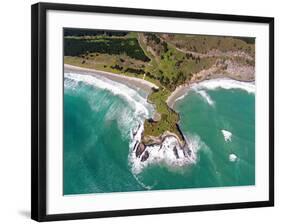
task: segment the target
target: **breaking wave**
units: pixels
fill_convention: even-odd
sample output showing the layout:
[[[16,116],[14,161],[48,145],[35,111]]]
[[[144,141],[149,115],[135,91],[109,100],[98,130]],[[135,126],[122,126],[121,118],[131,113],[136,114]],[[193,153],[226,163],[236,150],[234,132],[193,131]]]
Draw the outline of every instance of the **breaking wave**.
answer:
[[[147,103],[146,98],[145,98],[137,91],[123,84],[118,83],[103,77],[96,78],[95,76],[83,74],[71,73],[65,73],[64,76],[66,79],[70,79],[76,82],[83,82],[89,85],[91,85],[99,88],[100,89],[107,90],[111,92],[112,94],[120,96],[123,99],[129,103],[130,107],[132,107],[136,113],[138,115],[145,118],[151,117],[151,115],[153,111],[153,107],[151,104]],[[69,82],[65,81],[67,86],[64,87],[69,87]],[[76,84],[72,84],[73,87]]]
[[[127,105],[114,102],[111,102],[106,94],[97,101],[97,97],[93,96],[95,103],[90,103],[94,110],[98,110],[102,104],[106,104],[107,111],[105,116],[106,120],[117,120],[118,127],[123,135],[129,136],[129,153],[128,158],[130,167],[135,178],[140,185],[147,189],[151,189],[151,186],[146,186],[138,179],[137,175],[146,167],[152,164],[160,164],[160,163],[172,168],[180,167],[196,163],[197,159],[197,151],[200,147],[201,142],[199,136],[188,136],[187,145],[189,147],[183,148],[179,145],[178,139],[173,136],[166,137],[161,145],[147,146],[146,150],[149,154],[148,160],[142,161],[137,157],[134,151],[137,144],[141,142],[141,137],[144,127],[144,120],[151,117],[154,112],[154,106],[146,101],[147,95],[145,96],[141,95],[138,91],[125,85],[108,79],[103,77],[98,77],[90,75],[73,73],[64,73],[65,80],[64,83],[65,89],[69,88],[74,89],[78,87],[81,82],[84,84],[108,91],[112,94],[120,97],[128,103],[129,109]],[[94,90],[92,94],[96,94]],[[187,152],[189,156],[185,156]]]
[[[122,139],[129,139],[132,127],[137,125],[153,115],[154,111],[153,105],[148,103],[146,99],[146,95],[142,94],[136,90],[127,86],[100,76],[95,77],[95,76],[83,74],[71,73],[64,73],[64,85],[65,89],[79,89],[79,84],[83,83],[85,85],[95,87],[99,90],[105,90],[102,95],[99,91],[92,91],[88,99],[89,103],[93,111],[105,110],[105,121],[110,121],[115,120],[122,135]],[[122,102],[114,100],[112,100],[112,94],[118,96],[123,100]]]
[[[214,102],[209,95],[205,90],[195,90],[199,95],[203,97],[204,101],[205,99],[206,101],[209,105],[214,106]]]
[[[254,94],[255,92],[255,86],[254,82],[245,82],[229,79],[214,79],[210,80],[206,80],[199,83],[196,83],[192,85],[192,88],[201,89],[205,89],[214,90],[219,88],[226,89],[239,89],[247,91],[249,93]]]
[[[233,153],[229,155],[229,161],[232,162],[236,162],[238,159],[237,155]]]
[[[221,130],[223,136],[224,136],[225,143],[226,142],[233,140],[232,139],[232,133],[226,130],[221,129],[223,130]]]
[[[204,90],[214,90],[219,88],[226,89],[240,89],[246,91],[250,94],[255,94],[255,83],[253,82],[246,82],[229,79],[224,78],[226,79],[217,79],[207,80],[197,83],[193,83],[190,87],[190,89],[194,91],[200,95],[210,106],[214,106],[216,104],[215,103],[208,93]],[[177,98],[176,97],[175,102],[184,99],[188,94],[189,90],[187,89],[185,93]]]
[[[203,143],[201,141],[199,136],[195,135],[189,135],[187,140],[187,145],[182,148],[179,144],[178,140],[173,136],[166,137],[162,144],[157,144],[150,146],[146,146],[145,152],[148,152],[149,156],[145,161],[141,161],[141,157],[137,157],[134,149],[135,149],[140,141],[142,130],[143,132],[143,124],[139,129],[132,141],[130,146],[131,150],[129,156],[129,162],[131,163],[132,171],[136,175],[142,172],[142,170],[150,165],[155,164],[159,164],[166,165],[168,168],[176,170],[180,167],[191,165],[197,163],[197,152],[201,147]]]

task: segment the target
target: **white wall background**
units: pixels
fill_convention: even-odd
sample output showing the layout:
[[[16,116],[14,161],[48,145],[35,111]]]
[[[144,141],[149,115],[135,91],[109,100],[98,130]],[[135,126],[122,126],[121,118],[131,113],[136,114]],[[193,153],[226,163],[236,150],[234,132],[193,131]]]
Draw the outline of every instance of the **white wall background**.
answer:
[[[0,202],[0,223],[36,223],[29,218],[30,214],[30,102],[30,5],[36,1],[11,0],[1,2],[0,13],[0,82]],[[275,16],[275,54],[276,58],[275,75],[275,125],[275,156],[276,204],[274,208],[241,209],[237,210],[203,212],[161,215],[111,218],[92,220],[78,220],[59,223],[94,223],[105,224],[120,223],[124,224],[139,223],[173,223],[177,222],[186,223],[214,223],[218,224],[223,223],[233,224],[242,223],[279,223],[281,216],[281,206],[280,189],[281,185],[280,170],[280,161],[281,155],[279,150],[281,146],[281,122],[280,118],[281,110],[281,92],[280,63],[280,41],[281,37],[280,28],[280,7],[277,1],[223,0],[181,0],[166,1],[162,0],[116,0],[59,0],[63,3],[71,3],[112,6],[146,8],[203,12],[268,16]]]

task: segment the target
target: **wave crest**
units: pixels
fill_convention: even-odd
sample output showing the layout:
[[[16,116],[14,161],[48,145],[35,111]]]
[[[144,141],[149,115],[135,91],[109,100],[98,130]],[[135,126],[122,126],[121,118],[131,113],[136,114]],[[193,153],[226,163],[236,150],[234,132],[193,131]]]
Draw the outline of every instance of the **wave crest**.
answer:
[[[158,164],[166,165],[169,169],[174,170],[178,170],[178,168],[194,164],[197,162],[197,152],[201,147],[203,143],[201,141],[199,136],[195,135],[188,135],[187,146],[183,148],[179,145],[178,139],[172,136],[166,137],[162,144],[160,145],[146,146],[145,152],[148,152],[149,156],[146,161],[141,161],[141,157],[137,158],[135,151],[136,146],[140,141],[141,134],[143,129],[143,124],[139,129],[139,130],[132,142],[130,148],[129,160],[132,168],[132,172],[137,175],[142,172],[142,170],[149,166],[149,165]]]
[[[214,90],[218,88],[227,89],[239,89],[247,91],[249,93],[254,94],[255,92],[255,86],[254,82],[245,82],[229,79],[214,79],[210,80],[206,80],[199,83],[196,83],[192,84],[192,87],[198,89],[203,89],[201,88],[212,90]]]
[[[154,109],[152,105],[148,103],[147,104],[146,98],[143,97],[138,91],[128,87],[128,86],[113,81],[106,78],[101,77],[97,78],[95,76],[83,74],[73,73],[65,73],[64,76],[66,79],[70,79],[78,83],[82,82],[89,85],[94,86],[100,89],[106,90],[111,92],[112,94],[120,96],[123,99],[129,103],[130,107],[132,107],[136,113],[136,114],[145,118],[148,118],[152,116],[152,113]],[[66,85],[65,87],[69,87],[67,81],[65,81]],[[76,84],[72,84],[73,86]]]
[[[106,120],[116,120],[123,137],[126,136],[126,137],[130,136],[130,141],[129,145],[130,151],[128,157],[131,168],[134,175],[138,174],[146,167],[152,164],[162,164],[166,165],[170,168],[176,168],[196,163],[197,159],[197,151],[200,147],[200,138],[196,137],[188,136],[188,152],[184,151],[179,144],[178,139],[172,136],[166,137],[161,145],[147,146],[145,150],[149,153],[149,157],[147,160],[143,161],[135,155],[134,150],[137,143],[141,142],[141,137],[144,127],[144,120],[152,116],[154,109],[153,105],[148,103],[146,99],[147,96],[142,96],[138,91],[127,86],[102,77],[96,77],[91,75],[72,73],[64,73],[65,80],[64,84],[66,89],[69,88],[76,89],[81,81],[84,84],[96,87],[96,88],[108,91],[114,95],[117,95],[126,101],[131,109],[121,104],[122,105],[108,101],[108,94],[98,100],[99,104],[103,104],[105,101],[107,110],[105,117]],[[98,109],[96,103],[91,103],[96,111]],[[146,186],[142,185],[149,190],[150,186]],[[134,126],[136,131],[132,130]],[[188,157],[185,153],[189,153]]]
[[[138,91],[127,86],[100,76],[96,77],[92,75],[73,73],[64,73],[64,85],[65,89],[79,90],[79,83],[83,82],[82,83],[86,85],[95,87],[98,89],[108,91],[101,95],[99,91],[92,91],[90,96],[88,100],[91,107],[93,111],[97,111],[106,109],[105,120],[107,121],[116,120],[118,127],[121,132],[123,138],[127,138],[130,134],[132,127],[137,125],[145,119],[151,117],[154,112],[154,108],[153,105],[148,103],[145,96],[144,96]],[[110,100],[112,94],[117,96],[124,100],[127,104],[114,101]]]
[[[209,94],[204,90],[199,90],[195,88],[193,89],[207,102],[210,106],[214,106],[215,103],[214,102],[211,98]]]
[[[230,141],[231,143],[232,139],[232,133],[229,131],[221,129],[223,130],[221,130],[223,137],[224,135],[224,139],[226,143],[227,142]]]

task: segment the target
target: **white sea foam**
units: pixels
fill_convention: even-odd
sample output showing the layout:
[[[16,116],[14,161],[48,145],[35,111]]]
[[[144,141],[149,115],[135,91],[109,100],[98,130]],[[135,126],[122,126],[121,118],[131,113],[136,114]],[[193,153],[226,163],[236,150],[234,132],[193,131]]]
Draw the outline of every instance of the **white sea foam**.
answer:
[[[128,135],[128,131],[131,134],[129,146],[130,150],[129,157],[129,161],[131,165],[133,174],[136,175],[140,173],[146,166],[153,164],[163,164],[169,167],[179,167],[196,163],[197,157],[197,153],[196,152],[200,146],[200,139],[196,138],[188,137],[188,156],[180,146],[177,139],[173,136],[165,138],[164,142],[162,143],[162,147],[159,145],[150,146],[146,147],[146,151],[150,154],[146,161],[141,162],[141,157],[137,158],[135,154],[134,147],[136,145],[141,141],[141,135],[144,128],[143,124],[145,119],[150,118],[154,110],[152,105],[148,103],[145,97],[138,93],[138,91],[127,86],[102,77],[97,77],[89,75],[73,73],[65,73],[65,88],[76,88],[80,82],[102,89],[110,91],[113,94],[119,96],[128,102],[133,111],[123,106],[123,108],[118,104],[107,102],[106,99],[100,99],[105,102],[109,108],[105,116],[106,120],[116,120],[119,128],[123,134]],[[135,178],[145,189],[149,189],[152,187],[144,185],[136,176]],[[176,147],[177,157],[174,151],[174,147]],[[67,81],[68,79],[72,82]]]
[[[145,184],[140,180],[139,179],[137,175],[133,173],[133,175],[135,179],[144,189],[150,190],[154,187],[152,186],[150,186]]]
[[[129,137],[132,128],[142,122],[146,119],[153,116],[154,109],[153,105],[148,103],[146,99],[147,96],[139,92],[135,89],[129,87],[125,85],[108,79],[97,75],[97,77],[91,75],[74,73],[64,73],[65,80],[64,81],[65,88],[78,89],[79,83],[82,82],[87,85],[96,87],[96,88],[108,91],[108,93],[118,96],[127,102],[129,106],[125,106],[119,102],[109,100],[108,95],[106,94],[102,96],[95,91],[92,92],[88,100],[91,107],[94,111],[98,111],[102,107],[106,107],[107,111],[105,115],[105,120],[108,121],[116,120],[123,139],[125,139]],[[94,97],[97,93],[99,97]]]
[[[153,106],[147,102],[146,98],[144,97],[135,90],[123,84],[101,77],[98,78],[94,76],[90,75],[74,73],[66,73],[64,74],[65,78],[73,80],[77,82],[77,83],[82,82],[99,88],[102,89],[110,91],[112,94],[117,95],[121,97],[128,102],[130,106],[134,109],[136,114],[145,118],[151,117],[151,115],[153,110]],[[68,83],[67,81],[64,83]]]
[[[76,89],[78,83],[75,81],[71,79],[65,79],[64,82],[64,88],[67,89]]]
[[[132,168],[132,172],[137,175],[145,168],[150,165],[155,164],[161,164],[165,165],[171,169],[185,166],[195,164],[197,160],[197,151],[201,146],[201,142],[199,137],[189,136],[188,141],[188,150],[186,146],[186,148],[182,149],[179,144],[177,139],[173,136],[167,137],[165,139],[162,143],[162,145],[147,146],[145,150],[149,153],[148,159],[144,161],[141,161],[141,155],[138,159],[133,148],[138,141],[139,143],[143,127],[142,125],[139,130],[135,136],[131,145],[131,151],[129,156],[129,160]],[[174,151],[175,147],[177,154],[177,156]]]
[[[183,98],[187,95],[187,91],[186,93],[182,95],[175,99],[175,102],[180,100],[185,99]]]
[[[232,140],[232,133],[226,130],[221,129],[223,130],[221,130],[223,137],[224,135],[224,140],[227,142]]]
[[[229,155],[229,161],[232,162],[238,161],[236,160],[238,159],[237,155],[236,155],[232,153],[232,154]]]
[[[190,88],[202,96],[206,101],[209,105],[214,106],[215,102],[211,99],[210,95],[205,91],[203,90],[214,90],[219,88],[226,89],[240,89],[246,91],[251,94],[255,94],[255,83],[253,82],[244,82],[225,78],[222,78],[218,79],[207,80],[197,83],[193,83]],[[188,95],[188,89],[184,94],[180,96],[176,99],[174,100],[177,101],[181,100],[184,98]]]
[[[107,112],[106,111],[105,119],[106,121],[110,121],[114,120],[117,122],[118,128],[120,131],[122,135],[122,138],[125,139],[129,138],[131,132],[131,128],[139,123],[137,122],[143,118],[137,116],[132,110],[131,108],[125,107],[124,108],[123,104],[117,103],[111,103]]]
[[[206,80],[199,83],[196,83],[192,85],[193,88],[202,89],[206,89],[213,90],[218,88],[227,89],[241,89],[253,94],[255,93],[255,86],[254,82],[245,82],[229,79],[214,79],[210,80]]]
[[[209,105],[214,106],[214,102],[209,95],[205,90],[196,90],[196,92],[200,94],[206,101]]]

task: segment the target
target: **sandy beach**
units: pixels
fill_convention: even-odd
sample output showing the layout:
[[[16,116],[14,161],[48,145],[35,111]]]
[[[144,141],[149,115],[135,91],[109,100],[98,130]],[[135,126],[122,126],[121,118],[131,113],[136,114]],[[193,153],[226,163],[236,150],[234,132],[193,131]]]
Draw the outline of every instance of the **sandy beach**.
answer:
[[[129,86],[133,88],[139,88],[145,91],[146,92],[151,92],[153,88],[158,89],[159,87],[152,83],[143,79],[126,76],[98,70],[85,68],[80,67],[67,64],[64,64],[64,72],[78,72],[79,74],[83,74],[92,75],[98,77],[104,77],[113,81],[115,81]]]
[[[208,69],[204,69],[197,73],[193,75],[192,79],[187,83],[181,85],[176,88],[171,94],[166,101],[167,105],[172,109],[174,105],[176,100],[187,93],[189,88],[194,84],[198,83],[197,84],[207,80],[222,79],[227,79],[234,80],[247,83],[252,82],[254,82],[255,78],[255,71],[253,66],[239,66],[228,61],[227,62],[223,62],[228,65],[225,74],[222,73],[220,69],[222,65],[219,63],[217,63],[212,66]]]
[[[188,90],[190,87],[190,85],[188,84],[184,84],[179,86],[171,93],[171,94],[167,99],[166,101],[167,105],[171,108],[173,108],[175,103],[178,98],[186,94]]]
[[[117,74],[112,73],[103,71],[75,66],[67,64],[64,64],[64,72],[78,72],[79,74],[83,74],[92,75],[98,77],[104,77],[111,80],[127,85],[133,88],[141,89],[149,94],[153,88],[158,89],[159,87],[152,83],[143,79]],[[231,80],[235,80],[245,82],[252,82],[254,78],[252,75],[248,76],[243,74],[243,76],[238,78],[232,75],[233,74],[223,75],[217,72],[217,68],[218,67],[214,66],[209,69],[201,71],[193,76],[192,80],[188,83],[183,84],[177,87],[166,100],[167,105],[171,108],[173,108],[175,103],[177,99],[186,94],[190,88],[193,84],[202,82],[206,80],[218,79],[223,78],[227,78]]]
[[[217,88],[232,89],[230,88],[242,89],[248,92],[249,93],[255,93],[255,86],[254,81],[242,81],[234,79],[228,77],[224,77],[218,76],[219,77],[214,76],[214,78],[191,83],[189,84],[184,84],[177,87],[171,94],[167,99],[166,102],[169,107],[173,109],[175,102],[179,99],[187,94],[190,89],[196,90],[199,86],[199,88],[204,88],[213,89]]]

